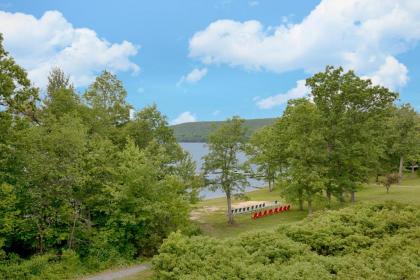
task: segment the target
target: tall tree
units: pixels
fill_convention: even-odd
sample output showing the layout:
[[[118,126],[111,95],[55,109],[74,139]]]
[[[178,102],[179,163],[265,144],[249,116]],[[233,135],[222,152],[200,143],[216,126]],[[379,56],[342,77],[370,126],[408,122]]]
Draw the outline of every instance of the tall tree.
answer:
[[[390,120],[391,122],[391,134],[390,136],[392,140],[391,152],[397,157],[399,161],[398,170],[399,175],[401,180],[403,176],[404,161],[411,160],[418,155],[420,148],[420,120],[419,116],[415,110],[408,104],[405,104],[395,110],[393,115]]]
[[[208,140],[209,152],[204,158],[204,164],[203,169],[206,176],[206,183],[212,190],[220,189],[225,193],[227,201],[227,207],[228,223],[233,225],[234,221],[232,211],[232,197],[235,192],[243,192],[248,183],[246,174],[249,170],[247,164],[240,163],[238,156],[239,152],[244,151],[245,145],[245,131],[243,125],[244,121],[236,116],[221,125],[211,133],[209,135]]]
[[[133,107],[127,103],[126,99],[127,93],[123,86],[122,82],[114,75],[107,71],[103,71],[100,76],[98,76],[93,84],[88,89],[84,95],[84,97],[89,105],[96,111],[97,116],[101,118],[103,122],[108,122],[113,125],[120,125],[126,123],[129,119],[130,109]]]
[[[255,132],[253,135],[252,135],[246,150],[250,163],[257,165],[257,171],[254,176],[258,178],[264,178],[268,183],[270,192],[273,190],[274,184],[279,167],[278,165],[279,161],[278,155],[276,153],[274,148],[276,148],[276,139],[273,126],[266,126]]]
[[[306,99],[296,99],[289,102],[282,118],[285,123],[285,132],[288,136],[290,140],[286,143],[288,158],[288,167],[286,172],[288,180],[288,184],[282,191],[285,196],[292,200],[298,200],[301,209],[303,200],[307,201],[309,214],[312,214],[312,203],[315,197],[324,190],[325,178],[325,162],[326,158],[325,141],[322,136],[320,127],[321,123],[320,114],[315,105]]]
[[[135,114],[133,120],[128,123],[125,128],[126,132],[139,148],[143,149],[150,145],[153,141],[158,146],[164,148],[169,156],[172,163],[182,159],[183,153],[181,148],[176,141],[173,131],[170,127],[165,116],[158,110],[156,104],[151,106],[147,106]]]
[[[326,143],[325,147],[328,156],[327,165],[327,195],[334,193],[341,200],[344,192],[350,192],[352,201],[355,201],[355,194],[358,183],[366,181],[371,173],[380,152],[376,147],[377,137],[382,137],[379,133],[384,117],[388,114],[397,94],[383,87],[372,85],[371,81],[359,78],[353,71],[344,72],[342,68],[336,68],[328,66],[324,72],[319,73],[308,79],[306,83],[310,88],[313,97],[313,101],[320,113],[322,134]]]
[[[63,89],[65,89],[74,90],[74,86],[72,85],[70,81],[70,77],[64,73],[64,71],[57,67],[55,67],[51,69],[51,70],[48,77],[47,92],[48,96],[54,95],[53,94],[57,91]]]

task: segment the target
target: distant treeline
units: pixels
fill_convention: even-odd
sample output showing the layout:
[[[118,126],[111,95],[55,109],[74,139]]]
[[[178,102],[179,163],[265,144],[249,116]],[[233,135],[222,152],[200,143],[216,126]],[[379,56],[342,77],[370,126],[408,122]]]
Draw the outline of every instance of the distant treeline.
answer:
[[[204,122],[199,122],[185,123],[172,126],[176,138],[178,142],[207,142],[208,135],[213,129],[218,127],[224,121],[202,121]],[[253,119],[245,120],[244,125],[246,129],[246,135],[248,139],[255,131],[264,126],[274,123],[275,118],[265,118],[263,119]]]

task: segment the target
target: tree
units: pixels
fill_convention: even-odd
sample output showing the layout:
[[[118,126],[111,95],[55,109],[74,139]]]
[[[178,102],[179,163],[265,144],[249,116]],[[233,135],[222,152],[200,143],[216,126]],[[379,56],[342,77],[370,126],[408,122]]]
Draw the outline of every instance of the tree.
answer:
[[[125,128],[126,132],[139,148],[143,149],[150,145],[153,141],[156,147],[157,146],[165,149],[168,156],[169,163],[175,163],[183,158],[183,153],[181,148],[177,142],[172,129],[170,128],[166,118],[158,110],[156,105],[151,106],[147,106],[135,114],[134,119],[127,124]]]
[[[74,87],[70,82],[70,77],[64,73],[64,71],[57,67],[55,67],[51,69],[51,70],[48,77],[47,92],[47,96],[51,96],[57,91],[62,89],[66,89],[74,91]]]
[[[16,64],[14,60],[3,47],[3,38],[0,33],[0,112],[4,110],[4,111],[15,114],[23,114],[28,116],[34,120],[35,116],[36,103],[39,99],[38,94],[38,89],[32,86],[30,81],[27,77],[27,73],[23,68]]]
[[[390,119],[391,123],[391,134],[390,136],[392,140],[391,152],[398,158],[399,162],[398,173],[401,181],[403,176],[404,160],[408,160],[418,154],[420,149],[420,119],[418,115],[414,109],[409,105],[409,104],[405,104],[400,107],[395,109],[392,118]]]
[[[313,97],[313,101],[320,113],[321,123],[321,132],[326,143],[325,147],[328,158],[326,165],[327,170],[326,175],[327,180],[326,185],[327,196],[334,194],[342,201],[344,192],[350,192],[352,201],[355,201],[355,193],[359,183],[367,181],[375,166],[381,151],[377,147],[378,138],[383,137],[382,124],[385,117],[389,113],[397,94],[381,86],[374,86],[370,80],[361,79],[352,71],[345,72],[342,68],[336,68],[328,66],[324,72],[318,73],[306,81]]]
[[[213,190],[220,189],[225,193],[227,201],[227,207],[228,223],[233,225],[234,221],[232,211],[232,197],[236,191],[242,192],[248,184],[246,173],[249,171],[246,164],[241,164],[238,159],[238,153],[244,151],[245,139],[245,131],[243,127],[244,120],[234,116],[232,119],[229,119],[208,135],[208,140],[209,152],[204,158],[203,170],[206,177],[206,184]]]
[[[399,182],[400,175],[398,174],[400,173],[389,173],[391,174],[387,174],[384,179],[381,180],[381,182],[385,187],[388,194],[390,189],[390,188],[392,184],[395,184]]]
[[[288,186],[283,189],[283,194],[291,200],[298,200],[301,209],[303,200],[307,201],[309,214],[312,214],[312,203],[316,195],[322,192],[325,182],[325,162],[326,158],[325,141],[322,136],[320,127],[321,123],[320,114],[315,105],[307,100],[303,99],[296,99],[289,102],[282,118],[286,125],[285,133],[289,136],[289,140],[286,146],[288,156],[288,167],[286,172],[288,180]]]
[[[51,248],[58,246],[64,240],[68,241],[71,249],[73,245],[74,227],[80,217],[81,202],[76,199],[74,193],[82,187],[84,179],[83,170],[83,156],[86,151],[86,143],[87,139],[86,128],[80,120],[70,115],[66,115],[58,120],[50,119],[41,126],[33,126],[26,131],[25,145],[27,149],[25,164],[26,184],[21,187],[22,197],[27,202],[22,213],[26,218],[28,234],[33,234],[36,241],[34,245],[38,252],[42,253]]]
[[[179,179],[185,187],[184,193],[189,199],[191,203],[196,203],[199,199],[199,192],[203,186],[204,182],[202,174],[197,174],[196,169],[196,163],[188,152],[184,152],[182,158],[177,165],[175,169],[174,173]]]
[[[113,74],[107,71],[103,71],[100,76],[97,77],[94,83],[90,85],[84,96],[89,106],[95,111],[97,116],[105,123],[117,126],[128,122],[130,110],[133,107],[127,103],[126,99],[127,93],[123,86],[121,81]]]
[[[277,171],[278,171],[279,158],[275,151],[276,145],[276,139],[273,126],[265,126],[253,134],[250,140],[246,150],[250,164],[257,164],[257,174],[253,176],[255,176],[258,178],[264,178],[268,182],[269,186],[270,193],[273,189]]]

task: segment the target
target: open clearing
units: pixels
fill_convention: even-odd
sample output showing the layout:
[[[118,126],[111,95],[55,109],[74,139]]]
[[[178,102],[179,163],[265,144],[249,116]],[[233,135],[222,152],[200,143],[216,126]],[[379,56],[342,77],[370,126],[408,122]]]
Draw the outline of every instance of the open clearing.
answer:
[[[298,210],[296,205],[293,205],[290,211],[254,220],[251,219],[251,213],[235,215],[236,224],[232,226],[228,226],[226,222],[226,198],[217,198],[199,202],[198,204],[193,206],[193,213],[200,213],[200,218],[194,220],[199,224],[203,234],[219,238],[226,238],[235,236],[244,232],[275,229],[279,225],[293,223],[301,220],[307,216],[307,212]],[[393,185],[387,195],[385,188],[381,185],[371,184],[364,186],[356,195],[357,202],[370,201],[379,201],[394,200],[399,202],[420,204],[420,177],[416,174],[406,174],[404,179],[401,185]],[[280,195],[280,191],[276,189],[270,192],[265,188],[247,193],[247,197],[252,201],[272,201],[277,200],[282,201]],[[324,199],[315,201],[314,206],[315,211],[326,209],[327,203]],[[335,209],[350,205],[348,202],[341,204],[337,201],[333,200],[330,208]],[[234,199],[233,203],[239,203],[243,201]],[[212,208],[212,212],[207,210]],[[346,201],[350,200],[347,196]]]

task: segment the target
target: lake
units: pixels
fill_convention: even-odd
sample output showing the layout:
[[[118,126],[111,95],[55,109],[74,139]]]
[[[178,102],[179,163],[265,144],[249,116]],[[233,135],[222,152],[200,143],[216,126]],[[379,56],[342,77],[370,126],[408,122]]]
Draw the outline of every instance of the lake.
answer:
[[[192,158],[197,164],[197,172],[198,174],[201,170],[203,163],[202,157],[208,153],[208,146],[204,143],[179,143],[182,148],[187,151],[191,154]],[[206,199],[225,196],[224,191],[218,190],[213,192],[206,188],[204,188],[199,195]],[[247,191],[253,190],[266,184],[264,181],[260,180],[252,179],[248,179],[250,186],[246,188],[246,192]],[[240,161],[243,162],[247,159],[246,155],[241,152],[238,156]]]

